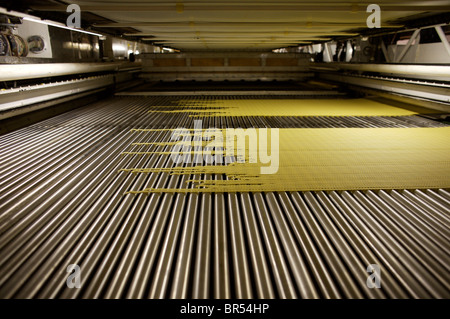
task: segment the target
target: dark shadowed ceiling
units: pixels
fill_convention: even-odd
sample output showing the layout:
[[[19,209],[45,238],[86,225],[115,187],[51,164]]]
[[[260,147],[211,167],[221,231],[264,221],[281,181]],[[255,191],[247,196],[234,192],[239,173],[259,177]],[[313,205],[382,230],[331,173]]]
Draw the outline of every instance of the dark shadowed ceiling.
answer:
[[[22,6],[32,9],[29,13],[42,16],[58,15],[62,17],[69,15],[64,11],[68,3],[80,4],[83,19],[95,30],[129,36],[136,36],[143,40],[183,50],[265,50],[327,40],[334,37],[353,35],[367,31],[366,19],[370,15],[366,11],[368,5],[375,2],[381,7],[381,28],[401,29],[409,19],[427,17],[450,11],[450,1],[409,1],[387,0],[351,1],[345,2],[338,0],[310,1],[224,0],[220,1],[202,0],[134,0],[130,1],[116,0],[84,1],[72,0],[70,1],[18,1]]]

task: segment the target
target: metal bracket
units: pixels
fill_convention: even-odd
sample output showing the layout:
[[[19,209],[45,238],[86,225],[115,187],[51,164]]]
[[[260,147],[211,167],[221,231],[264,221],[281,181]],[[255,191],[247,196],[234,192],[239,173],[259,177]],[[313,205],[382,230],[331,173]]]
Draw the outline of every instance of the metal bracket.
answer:
[[[450,45],[443,30],[441,26],[435,26],[435,29],[439,36],[443,44],[446,49],[446,50],[450,57]]]

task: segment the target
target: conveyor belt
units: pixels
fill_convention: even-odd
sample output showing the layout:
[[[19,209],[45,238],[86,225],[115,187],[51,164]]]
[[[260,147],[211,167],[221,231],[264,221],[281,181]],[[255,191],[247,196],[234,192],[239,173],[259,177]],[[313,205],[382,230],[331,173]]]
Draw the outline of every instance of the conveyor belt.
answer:
[[[145,162],[161,168],[169,164],[169,156],[128,157],[119,155],[133,142],[148,142],[149,134],[129,132],[133,128],[191,127],[192,117],[181,115],[146,113],[150,105],[171,105],[174,97],[122,98],[117,97],[66,113],[0,137],[0,284],[1,298],[100,298],[420,298],[450,298],[450,192],[444,189],[357,191],[182,194],[175,193],[124,195],[126,191],[143,187],[155,181],[159,187],[176,187],[189,177],[164,174],[135,175],[118,173],[118,168],[137,167]],[[367,117],[313,118],[212,117],[205,120],[207,125],[219,127],[411,127],[440,127],[444,124],[414,116],[398,117]],[[81,289],[70,289],[66,287],[67,267],[72,263],[81,267]],[[381,266],[382,289],[368,289],[366,283],[370,263]],[[222,175],[204,175],[191,178],[222,179]],[[160,137],[161,132],[154,132],[153,140]]]

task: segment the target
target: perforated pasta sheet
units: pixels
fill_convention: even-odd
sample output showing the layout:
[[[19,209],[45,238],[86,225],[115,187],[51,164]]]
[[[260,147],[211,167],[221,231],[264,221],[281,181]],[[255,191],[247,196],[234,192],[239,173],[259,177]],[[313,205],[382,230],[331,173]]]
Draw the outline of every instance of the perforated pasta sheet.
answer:
[[[258,157],[256,163],[250,163],[248,153],[250,144],[246,143],[246,152],[245,163],[235,163],[227,165],[208,164],[186,165],[175,164],[171,167],[159,168],[150,167],[124,168],[124,172],[181,175],[189,175],[184,184],[177,188],[156,188],[150,184],[146,189],[130,191],[133,193],[172,192],[252,192],[293,191],[348,190],[393,189],[450,188],[450,126],[440,128],[372,128],[278,129],[278,159],[276,152],[275,138],[269,136],[267,146],[257,144]],[[192,179],[193,174],[217,174],[213,180]],[[278,167],[274,174],[261,174],[261,167]],[[151,154],[171,154],[171,142],[167,142],[167,149],[163,152],[150,151]],[[261,160],[260,154],[273,157],[271,162]],[[266,131],[256,129],[259,140],[264,132],[271,134],[270,129]],[[202,151],[195,150],[196,154],[202,153],[205,144],[201,141]],[[220,130],[226,140],[226,130]],[[220,153],[220,147],[211,153]],[[219,176],[224,180],[214,180]]]
[[[236,100],[216,99],[214,100],[189,99],[185,100],[180,100],[175,107],[179,109],[163,110],[165,109],[153,110],[149,112],[178,113],[190,113],[190,116],[200,117],[211,116],[308,116],[405,116],[417,114],[418,108],[404,109],[368,99],[242,99]]]

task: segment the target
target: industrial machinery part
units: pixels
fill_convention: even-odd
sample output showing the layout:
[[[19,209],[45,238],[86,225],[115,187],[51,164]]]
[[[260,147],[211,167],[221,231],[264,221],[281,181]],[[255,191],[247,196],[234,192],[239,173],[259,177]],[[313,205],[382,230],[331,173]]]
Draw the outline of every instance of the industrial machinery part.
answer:
[[[0,34],[0,56],[5,56],[9,54],[10,50],[9,42],[5,34]]]
[[[117,170],[126,167],[172,167],[169,155],[120,156],[131,144],[159,141],[168,134],[163,131],[146,132],[132,129],[191,127],[193,119],[187,114],[175,117],[166,113],[148,113],[150,106],[173,105],[174,100],[190,97],[150,97],[114,97],[52,118],[1,137],[0,171],[2,175],[0,221],[0,297],[25,298],[271,298],[446,298],[450,296],[448,231],[450,204],[450,193],[444,189],[429,189],[310,192],[222,193],[162,193],[123,195],[127,191],[155,184],[161,188],[178,188],[188,179],[221,180],[223,175],[126,174]],[[366,117],[276,118],[263,120],[257,117],[205,117],[205,126],[228,127],[254,127],[260,124],[270,127],[322,123],[328,127],[389,127],[446,126],[437,122],[413,115],[402,117]],[[69,289],[66,285],[68,264],[79,264],[84,278],[82,289]],[[377,264],[382,268],[383,289],[369,289],[366,284],[368,264]],[[157,150],[162,151],[168,146],[158,146]]]
[[[262,1],[136,1],[122,5],[117,1],[10,1],[0,12],[0,298],[48,298],[295,299],[343,299],[450,298],[450,46],[449,1],[383,0],[378,5],[369,0],[346,2]]]

